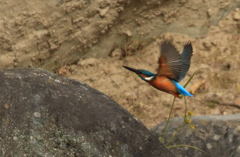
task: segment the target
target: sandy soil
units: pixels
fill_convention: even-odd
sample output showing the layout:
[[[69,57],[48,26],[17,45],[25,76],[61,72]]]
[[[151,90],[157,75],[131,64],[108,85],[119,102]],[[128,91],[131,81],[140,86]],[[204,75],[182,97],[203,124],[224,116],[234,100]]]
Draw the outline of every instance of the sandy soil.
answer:
[[[192,111],[196,115],[224,115],[238,113],[240,112],[236,105],[240,105],[240,77],[239,73],[240,69],[240,45],[238,25],[239,21],[234,18],[237,11],[234,11],[216,25],[210,27],[206,36],[199,38],[192,38],[186,35],[175,33],[167,33],[151,41],[139,41],[136,39],[125,43],[125,47],[126,51],[117,48],[112,52],[111,56],[103,57],[98,59],[92,58],[84,60],[80,60],[77,65],[65,66],[59,69],[59,73],[66,77],[82,81],[111,97],[117,102],[137,117],[150,129],[157,124],[167,119],[173,99],[173,96],[159,91],[153,88],[142,80],[136,75],[128,71],[121,66],[124,65],[139,69],[145,69],[156,73],[158,65],[157,62],[159,55],[159,50],[158,43],[164,40],[171,40],[181,52],[186,41],[191,41],[193,46],[193,54],[191,67],[186,78],[180,83],[183,85],[197,69],[198,72],[187,88],[189,90],[198,83],[206,79],[206,82],[195,93],[193,98],[187,97],[188,110]],[[184,99],[177,99],[172,116],[175,117],[183,116],[185,108],[184,103]]]
[[[184,84],[195,71],[199,70],[187,89],[192,89],[199,82],[207,80],[195,93],[193,98],[187,98],[188,109],[196,115],[217,114],[231,114],[240,112],[236,107],[240,102],[240,42],[239,38],[240,24],[240,2],[228,0],[213,0],[209,1],[201,0],[188,1],[184,0],[177,1],[151,0],[147,1],[139,0],[56,0],[49,1],[37,0],[29,1],[21,0],[1,0],[0,5],[0,68],[41,68],[55,72],[62,76],[82,81],[111,97],[143,122],[149,129],[166,119],[169,113],[173,96],[156,90],[136,76],[122,67],[124,65],[139,69],[145,69],[156,73],[159,52],[158,43],[164,40],[171,40],[181,52],[184,44],[188,41],[192,42],[194,50],[191,67],[188,74],[180,84]],[[173,113],[174,117],[183,116],[184,110],[184,99],[177,99]]]

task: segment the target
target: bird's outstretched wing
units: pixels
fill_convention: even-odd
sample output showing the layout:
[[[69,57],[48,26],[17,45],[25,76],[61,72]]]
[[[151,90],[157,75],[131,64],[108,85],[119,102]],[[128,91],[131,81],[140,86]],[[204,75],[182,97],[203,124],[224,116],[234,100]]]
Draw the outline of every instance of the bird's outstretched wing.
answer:
[[[192,56],[193,50],[191,42],[187,42],[189,43],[185,44],[183,51],[181,55],[182,65],[181,74],[179,80],[176,82],[180,82],[186,75],[190,67],[190,60]]]
[[[158,63],[159,63],[159,67],[157,76],[159,77],[164,76],[169,78],[177,82],[178,82],[179,78],[180,80],[182,69],[181,71],[182,65],[182,63],[181,56],[175,47],[168,41],[164,41],[161,45],[160,50],[161,54]]]

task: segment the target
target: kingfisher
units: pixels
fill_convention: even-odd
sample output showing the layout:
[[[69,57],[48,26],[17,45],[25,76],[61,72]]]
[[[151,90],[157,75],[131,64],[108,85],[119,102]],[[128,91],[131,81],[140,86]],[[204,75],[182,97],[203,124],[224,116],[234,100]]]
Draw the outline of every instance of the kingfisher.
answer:
[[[173,95],[176,97],[180,98],[180,95],[189,96],[194,96],[188,92],[183,86],[178,83],[179,82],[185,77],[190,67],[190,61],[192,56],[193,50],[191,42],[186,43],[184,46],[182,54],[180,55],[178,51],[173,44],[169,41],[164,41],[159,45],[160,47],[160,56],[158,60],[159,65],[157,74],[155,74],[146,70],[139,69],[135,69],[130,67],[124,66],[123,67],[135,73],[143,80],[147,82],[155,88],[159,90]]]

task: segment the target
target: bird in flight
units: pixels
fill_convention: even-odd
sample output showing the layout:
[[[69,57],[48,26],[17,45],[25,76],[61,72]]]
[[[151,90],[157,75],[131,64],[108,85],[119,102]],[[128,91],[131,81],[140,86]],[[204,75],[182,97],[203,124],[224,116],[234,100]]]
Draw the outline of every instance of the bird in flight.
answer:
[[[123,66],[123,67],[135,73],[143,80],[147,82],[155,88],[161,91],[172,94],[176,97],[180,98],[179,95],[190,96],[194,96],[188,92],[183,86],[178,83],[179,82],[185,77],[190,67],[190,62],[193,51],[192,45],[189,41],[184,47],[182,54],[180,55],[178,51],[172,43],[168,41],[163,41],[161,45],[160,46],[160,54],[161,52],[158,62],[159,66],[157,74],[154,74],[146,70],[130,68],[131,67]]]

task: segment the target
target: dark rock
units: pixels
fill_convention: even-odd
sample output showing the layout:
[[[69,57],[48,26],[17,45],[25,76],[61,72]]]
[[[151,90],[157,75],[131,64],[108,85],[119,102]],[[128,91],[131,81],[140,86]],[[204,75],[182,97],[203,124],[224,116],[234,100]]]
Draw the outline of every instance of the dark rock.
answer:
[[[221,115],[217,116],[196,116],[192,117],[192,123],[195,127],[195,129],[191,129],[187,124],[177,134],[169,145],[189,145],[197,147],[207,152],[215,157],[240,157],[240,146],[239,148],[240,142],[240,114],[236,115],[229,115],[225,116]],[[186,147],[176,147],[169,149],[178,157],[208,157],[210,156],[198,150],[192,148]],[[167,130],[165,141],[168,141],[172,135],[183,122],[183,118],[175,118],[170,120],[169,126]],[[166,122],[164,122],[154,127],[151,131],[154,135],[159,137],[161,139]]]
[[[148,157],[152,156],[165,157],[173,157],[172,153],[163,146],[150,132],[146,127],[118,104],[105,95],[80,82],[64,78],[43,70],[37,69],[9,69],[0,71],[0,99],[1,111],[0,109],[1,127],[0,144],[1,152],[0,156],[39,156],[50,157],[54,156],[61,157],[66,156],[83,157],[87,156],[96,157],[100,156],[111,157]]]
[[[224,64],[223,64],[221,68],[222,70],[226,70],[226,71],[230,70],[231,66],[231,64],[232,63],[228,62]]]

